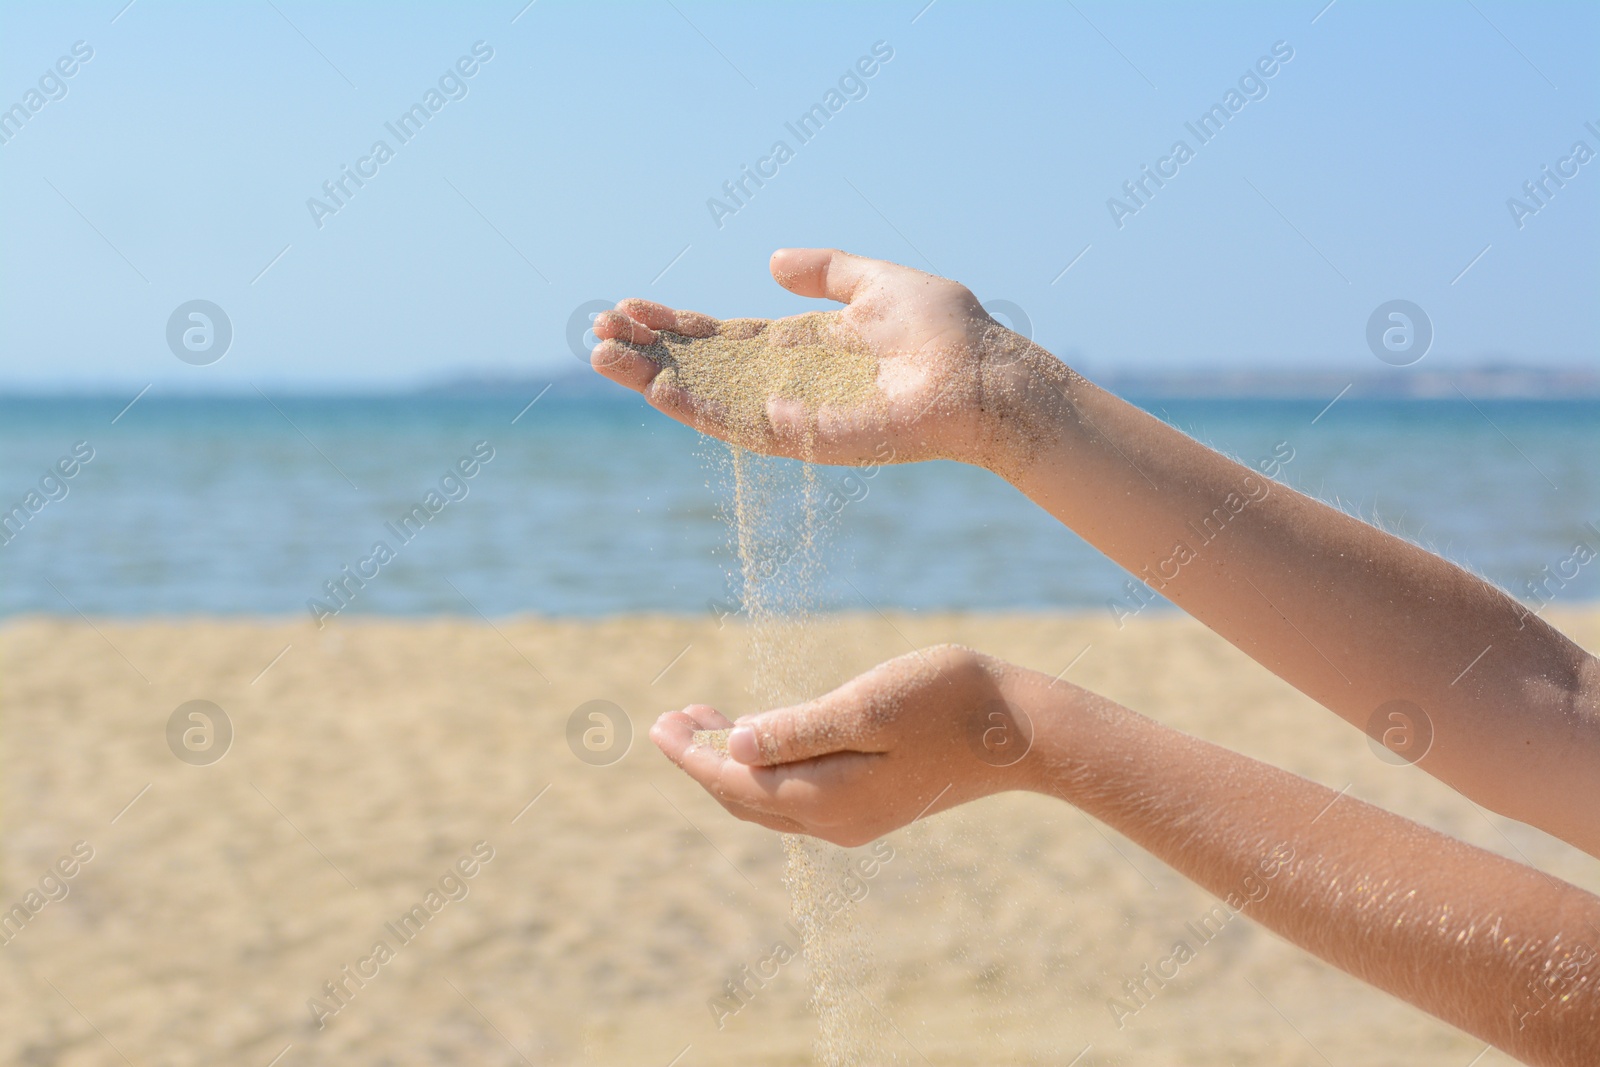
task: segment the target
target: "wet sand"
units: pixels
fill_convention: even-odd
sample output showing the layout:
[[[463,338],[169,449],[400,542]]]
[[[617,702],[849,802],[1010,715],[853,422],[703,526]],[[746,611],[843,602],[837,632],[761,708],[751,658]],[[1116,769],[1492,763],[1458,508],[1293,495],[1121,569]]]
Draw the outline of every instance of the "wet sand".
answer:
[[[807,1064],[815,1032],[803,960],[793,959],[778,835],[735,821],[659,756],[643,734],[660,710],[704,700],[733,715],[752,709],[742,632],[734,622],[638,617],[601,621],[340,621],[320,633],[302,622],[20,620],[0,628],[0,907],[39,905],[0,945],[0,1062],[22,1064],[313,1064]],[[1483,1050],[1478,1042],[1308,957],[1238,916],[1119,1029],[1107,1005],[1127,980],[1164,957],[1216,903],[1116,834],[1052,800],[1009,794],[929,819],[866,850],[836,898],[869,931],[876,970],[859,983],[899,1063],[1020,1064],[1077,1064],[1304,1065],[1395,1062],[1460,1067]],[[1417,770],[1381,763],[1361,736],[1187,619],[1145,616],[1118,630],[1105,616],[872,616],[828,619],[826,676],[839,680],[915,645],[956,640],[1053,674],[1090,646],[1066,676],[1168,723],[1278,764],[1599,891],[1600,863],[1529,828],[1486,814]],[[187,700],[212,700],[232,721],[232,747],[214,764],[198,733],[187,765],[168,748],[168,718]],[[1586,648],[1600,647],[1600,610],[1553,617]],[[626,755],[605,705],[591,705],[568,742],[573,710],[596,699],[624,708],[635,734]],[[1491,1050],[1477,1067],[1512,1062]],[[323,984],[343,983],[342,1006]]]

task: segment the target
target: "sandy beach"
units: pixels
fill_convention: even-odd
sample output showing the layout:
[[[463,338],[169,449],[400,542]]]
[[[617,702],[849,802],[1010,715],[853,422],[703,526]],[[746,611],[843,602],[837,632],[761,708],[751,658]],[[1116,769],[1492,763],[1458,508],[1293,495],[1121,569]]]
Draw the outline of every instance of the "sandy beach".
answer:
[[[342,620],[320,632],[304,622],[15,620],[0,628],[1,907],[43,901],[0,947],[0,1061],[18,1064],[670,1064],[804,1064],[813,1061],[806,964],[775,948],[792,942],[778,837],[734,820],[658,754],[643,733],[660,711],[701,700],[734,715],[753,709],[744,631],[732,620],[630,617],[603,621]],[[930,818],[859,853],[874,873],[841,882],[840,910],[858,923],[874,967],[855,978],[882,1062],[953,1064],[1504,1064],[1512,1061],[1466,1036],[1288,946],[1241,916],[1226,923],[1145,1006],[1117,1024],[1107,1004],[1142,967],[1162,959],[1216,903],[1122,838],[1056,801],[1010,794]],[[1600,863],[1536,831],[1485,812],[1417,770],[1380,761],[1364,738],[1186,618],[1142,616],[1120,630],[1105,616],[889,615],[834,616],[816,624],[829,658],[816,672],[837,682],[910,646],[955,640],[1055,675],[1082,653],[1066,677],[1174,726],[1278,764],[1599,892]],[[168,749],[168,719],[189,700],[210,700],[226,712],[235,736],[220,761],[190,766]],[[568,717],[591,699],[625,708],[635,737],[621,760],[591,766],[568,747]],[[1586,648],[1600,648],[1600,610],[1551,617]],[[719,1000],[730,980],[746,981],[744,1002]],[[344,981],[344,1004],[326,997],[325,983]],[[336,1008],[315,1021],[311,998]]]

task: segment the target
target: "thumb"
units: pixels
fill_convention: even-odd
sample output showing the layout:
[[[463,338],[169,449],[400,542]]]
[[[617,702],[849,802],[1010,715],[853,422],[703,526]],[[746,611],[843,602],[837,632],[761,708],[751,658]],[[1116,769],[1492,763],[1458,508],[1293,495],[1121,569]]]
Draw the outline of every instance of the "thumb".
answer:
[[[728,753],[735,761],[748,765],[767,766],[791,763],[845,751],[882,751],[874,730],[852,703],[836,699],[831,695],[816,700],[739,719],[728,737]]]
[[[850,303],[865,287],[873,275],[885,270],[907,269],[884,261],[870,259],[833,249],[806,249],[784,248],[772,254],[769,266],[774,279],[786,288],[799,295],[814,298],[826,298],[842,303]]]

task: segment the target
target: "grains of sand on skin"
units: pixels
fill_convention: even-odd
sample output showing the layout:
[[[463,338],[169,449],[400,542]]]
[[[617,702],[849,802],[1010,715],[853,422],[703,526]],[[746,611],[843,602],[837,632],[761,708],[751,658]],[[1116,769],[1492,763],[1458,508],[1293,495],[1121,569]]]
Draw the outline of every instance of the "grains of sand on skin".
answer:
[[[831,312],[813,312],[781,320],[733,319],[720,321],[715,334],[699,339],[661,330],[656,343],[637,349],[661,367],[658,381],[663,385],[680,387],[698,401],[721,411],[734,438],[747,438],[766,429],[768,399],[794,400],[810,415],[825,407],[845,410],[865,408],[877,401],[877,360],[871,349]]]
[[[708,746],[721,755],[727,756],[728,752],[728,739],[731,729],[720,729],[716,730],[697,730],[692,733],[692,746]]]

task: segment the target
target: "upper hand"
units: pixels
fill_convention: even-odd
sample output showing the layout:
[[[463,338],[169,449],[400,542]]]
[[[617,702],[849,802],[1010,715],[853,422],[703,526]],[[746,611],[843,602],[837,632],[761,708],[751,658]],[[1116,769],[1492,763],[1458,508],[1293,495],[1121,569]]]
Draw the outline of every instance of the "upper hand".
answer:
[[[918,651],[884,663],[818,699],[731,722],[714,709],[700,704],[662,715],[650,733],[660,749],[737,817],[785,832],[809,834],[846,847],[864,844],[920,818],[994,792],[1026,787],[1033,730],[1025,713],[1001,695],[1002,664],[956,645]],[[730,728],[729,756],[691,742],[694,730]]]
[[[1037,375],[1028,371],[1061,367],[1051,356],[990,318],[974,295],[963,285],[900,265],[825,249],[782,249],[772,255],[770,269],[778,283],[801,296],[832,299],[848,306],[832,314],[870,348],[877,360],[877,384],[883,403],[874,409],[804,411],[793,401],[768,398],[767,425],[755,441],[741,437],[738,443],[765,453],[841,465],[883,460],[886,451],[900,462],[929,458],[948,458],[986,465],[1021,410]],[[722,413],[656,378],[660,368],[634,346],[654,344],[659,330],[697,338],[716,334],[720,321],[698,312],[676,310],[642,299],[629,299],[597,317],[593,331],[600,340],[591,354],[591,364],[602,374],[641,393],[657,409],[705,433],[728,440],[729,430]]]

